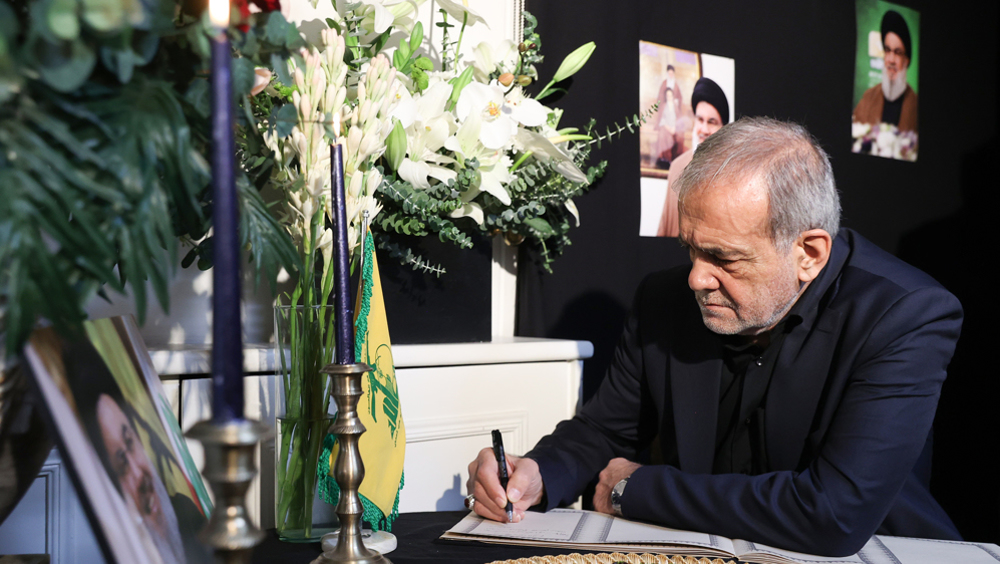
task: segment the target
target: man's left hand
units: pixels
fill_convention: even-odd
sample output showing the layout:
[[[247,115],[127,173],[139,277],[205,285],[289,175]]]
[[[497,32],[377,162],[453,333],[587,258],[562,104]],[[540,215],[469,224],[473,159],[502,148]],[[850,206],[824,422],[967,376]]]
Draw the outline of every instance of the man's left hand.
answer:
[[[611,504],[611,491],[619,481],[630,476],[634,471],[642,466],[641,465],[623,458],[615,458],[610,461],[604,470],[602,470],[599,476],[599,482],[596,486],[594,501],[594,507],[596,511],[608,514],[614,514]]]

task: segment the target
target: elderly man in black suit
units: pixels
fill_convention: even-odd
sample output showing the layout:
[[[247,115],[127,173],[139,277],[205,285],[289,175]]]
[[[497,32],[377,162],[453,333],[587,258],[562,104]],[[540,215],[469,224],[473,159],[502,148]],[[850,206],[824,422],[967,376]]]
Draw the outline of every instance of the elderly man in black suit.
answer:
[[[524,457],[508,456],[511,475],[506,492],[499,485],[496,462],[487,448],[470,465],[469,491],[477,514],[506,521],[503,509],[508,498],[514,505],[516,522],[528,508],[547,509],[572,502],[595,477],[599,478],[593,503],[597,510],[678,528],[723,535],[808,553],[839,556],[857,552],[873,533],[958,540],[958,531],[928,491],[931,427],[940,391],[961,328],[962,310],[958,300],[927,275],[884,252],[853,231],[839,228],[840,204],[827,154],[803,127],[769,119],[744,118],[717,131],[698,150],[679,181],[680,241],[689,249],[692,264],[648,276],[640,286],[613,361],[598,392],[573,419],[563,422]],[[650,445],[658,460],[640,466],[636,457]]]

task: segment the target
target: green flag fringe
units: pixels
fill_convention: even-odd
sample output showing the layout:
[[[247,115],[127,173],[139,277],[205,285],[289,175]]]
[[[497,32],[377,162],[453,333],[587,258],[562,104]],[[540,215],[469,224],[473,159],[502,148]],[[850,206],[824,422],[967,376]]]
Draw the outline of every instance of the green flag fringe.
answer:
[[[330,474],[330,458],[333,447],[336,443],[336,436],[329,433],[324,440],[323,449],[317,471],[319,482],[319,490],[324,501],[335,506],[339,500],[340,489],[334,478]],[[359,498],[363,508],[363,520],[368,523],[372,530],[383,530],[391,533],[393,525],[399,514],[399,496],[405,482],[405,472],[401,476],[400,482],[390,515],[384,515],[377,505],[363,495],[359,494]]]
[[[368,317],[370,312],[373,282],[374,247],[372,235],[368,232],[365,239],[364,247],[365,251],[361,275],[363,281],[361,307],[357,317],[355,334],[367,335],[368,325]],[[338,503],[340,491],[334,477],[330,475],[330,457],[336,441],[335,435],[329,433],[324,440],[323,449],[317,469],[319,481],[319,490],[324,501],[333,505]],[[399,496],[405,481],[405,474],[402,474],[390,515],[384,515],[374,502],[359,494],[364,511],[362,519],[369,524],[373,530],[391,531],[392,525],[398,516]],[[362,352],[363,340],[355,339],[355,358],[359,359]]]

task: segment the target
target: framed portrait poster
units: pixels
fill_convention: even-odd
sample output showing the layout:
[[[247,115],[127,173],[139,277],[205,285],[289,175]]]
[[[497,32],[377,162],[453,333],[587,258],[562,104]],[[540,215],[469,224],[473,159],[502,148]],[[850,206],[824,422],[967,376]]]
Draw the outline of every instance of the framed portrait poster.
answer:
[[[656,104],[658,108],[640,128],[640,185],[641,195],[640,236],[676,237],[678,229],[676,198],[669,188],[669,182],[678,177],[700,141],[730,121],[735,114],[735,63],[734,59],[667,46],[641,40],[639,45],[640,91],[639,107],[642,112]]]
[[[920,42],[919,29],[919,12],[904,6],[880,0],[856,0],[857,26],[856,58],[852,118],[852,152],[900,160],[916,162],[918,153],[918,107]]]
[[[182,435],[132,316],[85,322],[85,333],[71,339],[48,328],[35,331],[24,351],[35,384],[45,404],[52,432],[108,563],[194,564],[213,562],[211,551],[197,539],[197,534],[205,525],[212,509],[206,488],[189,454]]]

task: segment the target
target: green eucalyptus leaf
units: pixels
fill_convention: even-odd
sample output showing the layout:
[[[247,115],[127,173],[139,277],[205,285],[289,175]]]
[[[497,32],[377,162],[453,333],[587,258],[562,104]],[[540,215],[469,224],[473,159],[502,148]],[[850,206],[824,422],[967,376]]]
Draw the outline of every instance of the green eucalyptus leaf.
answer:
[[[130,48],[122,49],[114,49],[107,47],[101,47],[101,59],[104,66],[114,73],[120,82],[124,84],[130,81],[137,62],[133,52]]]
[[[80,33],[79,18],[77,11],[77,4],[76,0],[49,0],[46,12],[46,21],[49,30],[53,36],[61,40],[70,41],[77,39]]]
[[[197,247],[192,247],[188,252],[183,258],[181,262],[181,267],[186,269],[191,265],[198,256]]]
[[[285,46],[286,38],[289,36],[290,28],[296,33],[295,26],[289,23],[280,12],[272,12],[265,26],[265,39],[270,43],[277,46]]]
[[[533,230],[538,233],[541,238],[545,238],[557,233],[555,231],[547,220],[538,217],[526,219],[523,223],[529,226]]]
[[[54,89],[61,92],[70,92],[80,87],[90,76],[96,63],[97,56],[92,47],[80,39],[70,42],[63,42],[57,45],[38,38],[32,46],[32,53],[37,62],[39,74],[44,82]]]
[[[254,66],[253,62],[246,58],[240,57],[232,60],[232,87],[234,96],[240,98],[249,94],[252,89],[255,79]]]
[[[83,21],[97,32],[106,33],[121,29],[126,23],[125,5],[123,0],[81,0]],[[61,2],[66,0],[56,0]]]
[[[289,103],[281,106],[272,113],[275,122],[276,132],[279,138],[284,138],[290,135],[297,122],[298,115],[295,106]]]
[[[210,84],[207,79],[203,78],[197,78],[192,81],[183,98],[203,117],[208,117],[211,112]]]
[[[287,63],[284,57],[278,53],[272,53],[270,58],[271,66],[281,83],[286,86],[290,86],[294,84],[294,82],[289,72]]]
[[[132,46],[133,56],[137,66],[142,66],[148,64],[155,56],[159,46],[160,38],[159,34],[147,32],[142,30],[134,30],[132,34]]]
[[[286,33],[284,44],[285,49],[292,51],[296,51],[306,46],[306,43],[297,27],[293,24],[289,24]],[[270,13],[270,17],[272,18],[276,16],[284,19],[280,12],[275,11]]]
[[[258,32],[256,28],[250,28],[246,34],[243,34],[243,38],[241,43],[238,47],[239,52],[246,57],[253,58],[260,52],[260,43],[258,39]]]

